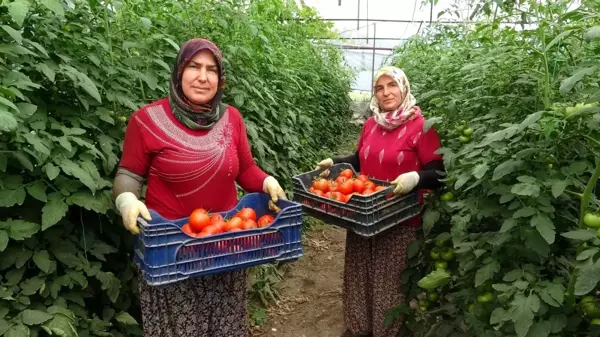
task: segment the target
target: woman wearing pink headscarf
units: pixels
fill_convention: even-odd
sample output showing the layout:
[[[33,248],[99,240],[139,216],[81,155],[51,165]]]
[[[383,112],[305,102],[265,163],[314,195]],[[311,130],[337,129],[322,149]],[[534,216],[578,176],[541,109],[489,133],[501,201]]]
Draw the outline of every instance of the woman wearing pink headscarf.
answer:
[[[336,163],[351,163],[357,171],[377,179],[391,181],[395,186],[394,194],[405,194],[417,189],[433,189],[441,186],[439,173],[444,171],[442,159],[436,152],[441,143],[434,128],[424,131],[425,120],[410,90],[410,85],[403,71],[395,67],[384,67],[377,72],[374,81],[374,95],[370,107],[374,115],[366,121],[359,139],[356,152],[350,156],[325,159],[318,164],[318,168],[327,168]],[[417,237],[416,232],[421,223],[420,215],[393,227],[371,238],[366,239],[350,231],[347,232],[344,278],[344,318],[347,330],[343,336],[360,336],[389,337],[397,335],[402,325],[402,319],[389,326],[384,325],[387,311],[396,307],[404,302],[405,295],[400,283],[402,273],[407,265],[407,248]]]

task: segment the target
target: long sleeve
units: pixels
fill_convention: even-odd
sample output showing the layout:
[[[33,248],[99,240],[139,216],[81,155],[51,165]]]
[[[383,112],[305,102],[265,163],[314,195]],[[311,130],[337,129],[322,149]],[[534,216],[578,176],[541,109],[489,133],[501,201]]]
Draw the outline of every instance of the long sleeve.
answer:
[[[145,177],[147,174],[151,158],[151,153],[146,145],[142,127],[138,121],[137,117],[138,113],[136,112],[131,117],[127,126],[123,146],[123,150],[119,166],[124,169],[141,177]]]
[[[435,160],[428,163],[423,166],[423,170],[417,172],[420,178],[416,188],[419,189],[436,189],[442,186],[444,184],[439,180],[443,178],[440,172],[445,172],[444,164],[442,160]]]
[[[239,172],[236,181],[246,192],[263,192],[263,183],[268,175],[256,164],[252,155],[247,136],[245,125],[241,116],[238,113],[239,119],[239,130],[240,130],[238,146]]]

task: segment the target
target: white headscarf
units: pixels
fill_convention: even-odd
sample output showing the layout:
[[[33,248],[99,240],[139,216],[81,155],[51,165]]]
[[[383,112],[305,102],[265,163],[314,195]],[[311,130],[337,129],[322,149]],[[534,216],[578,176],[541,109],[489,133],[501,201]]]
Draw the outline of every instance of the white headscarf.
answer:
[[[375,120],[378,124],[386,129],[390,130],[394,129],[408,121],[413,119],[421,114],[419,108],[415,106],[416,100],[410,91],[410,84],[404,72],[399,68],[392,66],[387,66],[378,70],[375,75],[373,83],[374,88],[377,81],[381,76],[386,75],[394,79],[397,83],[404,98],[397,110],[389,112],[382,112],[380,109],[379,103],[375,95],[373,97],[370,104],[370,109],[372,110]]]

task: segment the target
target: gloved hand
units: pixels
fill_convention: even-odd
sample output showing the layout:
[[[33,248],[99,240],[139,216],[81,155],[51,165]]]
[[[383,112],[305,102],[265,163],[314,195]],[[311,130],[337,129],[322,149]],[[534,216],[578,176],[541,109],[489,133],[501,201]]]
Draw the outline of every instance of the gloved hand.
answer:
[[[286,200],[286,196],[284,191],[281,187],[277,180],[273,177],[269,176],[264,180],[263,185],[263,191],[266,193],[270,194],[272,203],[277,203],[279,200],[279,198]]]
[[[417,185],[419,183],[420,177],[418,173],[414,171],[402,174],[395,179],[395,180],[390,183],[396,186],[393,193],[397,195],[402,194],[406,194],[413,190]]]
[[[151,219],[150,213],[144,203],[138,200],[134,194],[130,192],[124,192],[119,195],[116,199],[116,208],[120,211],[125,228],[133,234],[137,236],[140,232],[137,223],[137,219],[140,214],[145,220],[150,221]]]
[[[316,170],[317,169],[326,169],[334,165],[334,163],[332,159],[330,158],[326,158],[328,159],[323,160],[317,164]]]

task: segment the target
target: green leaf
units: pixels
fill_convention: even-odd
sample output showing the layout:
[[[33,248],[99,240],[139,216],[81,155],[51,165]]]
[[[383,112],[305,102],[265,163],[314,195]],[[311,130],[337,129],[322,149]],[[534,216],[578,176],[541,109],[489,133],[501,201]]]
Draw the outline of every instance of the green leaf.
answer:
[[[482,179],[485,175],[487,172],[489,168],[487,164],[488,163],[484,163],[477,165],[473,170],[473,176],[477,179]]]
[[[596,247],[592,248],[591,248],[584,251],[579,254],[576,259],[577,261],[581,261],[586,260],[592,257],[599,252],[600,252],[600,249]]]
[[[73,176],[77,178],[93,192],[96,192],[97,186],[93,178],[84,170],[80,166],[73,162],[67,159],[63,159],[60,164],[61,169],[67,174]]]
[[[51,82],[55,82],[56,73],[54,69],[52,69],[50,65],[47,63],[40,63],[36,65],[36,69],[45,75]]]
[[[60,0],[40,0],[40,3],[44,6],[49,9],[57,15],[61,17],[64,16],[64,9],[62,5]]]
[[[440,213],[432,209],[428,208],[427,208],[424,214],[423,219],[423,227],[424,235],[427,236],[433,227],[436,222],[440,219]]]
[[[74,326],[75,322],[72,318],[68,316],[61,313],[56,313],[51,320],[45,323],[44,326],[50,330],[60,332],[60,337],[77,337],[79,336]]]
[[[17,151],[12,153],[12,154],[23,167],[30,171],[33,171],[33,165],[26,154],[21,151]]]
[[[490,319],[490,324],[495,325],[501,323],[505,320],[506,312],[502,307],[499,307],[495,309],[494,310],[491,314]]]
[[[547,337],[550,335],[551,329],[551,323],[547,321],[540,321],[533,324],[530,329],[526,336],[529,337]]]
[[[10,324],[5,320],[2,318],[0,318],[0,336],[4,335],[10,328]]]
[[[14,325],[5,333],[4,337],[28,337],[30,336],[30,332],[29,328],[23,325],[19,324],[15,325]]]
[[[546,257],[550,251],[550,247],[544,238],[540,235],[538,231],[530,231],[526,232],[524,246],[532,250],[541,256]]]
[[[9,236],[7,232],[3,230],[0,230],[0,252],[4,251],[7,248],[9,240]]]
[[[20,102],[22,103],[17,103],[16,105],[19,110],[21,117],[23,117],[27,118],[33,115],[37,110],[37,106],[29,103]]]
[[[6,279],[5,285],[11,286],[16,285],[20,282],[22,278],[25,271],[25,268],[11,268],[5,275],[5,281]]]
[[[596,71],[596,67],[590,67],[578,70],[575,74],[570,77],[566,79],[562,82],[559,90],[562,95],[564,95],[571,91],[576,84],[583,79],[586,75],[591,75]]]
[[[21,33],[18,31],[9,26],[3,24],[2,29],[5,31],[20,45],[22,44],[23,40]]]
[[[553,194],[554,198],[557,198],[564,193],[564,191],[568,185],[569,184],[565,181],[556,181],[552,186],[552,196]]]
[[[10,3],[5,3],[5,5],[8,9],[9,14],[14,22],[19,26],[22,26],[25,18],[29,10],[29,2],[26,0],[17,0]]]
[[[50,257],[48,251],[44,250],[40,250],[42,251],[37,251],[33,256],[33,260],[36,265],[37,265],[39,269],[46,273],[50,273],[53,268],[54,264],[54,262],[50,260]]]
[[[115,317],[115,318],[117,321],[126,325],[138,325],[137,321],[128,313],[126,312],[119,312]]]
[[[518,221],[512,218],[508,218],[510,219],[505,220],[500,230],[500,233],[502,233],[506,232],[510,230],[515,226],[517,225]]]
[[[590,265],[586,265],[579,270],[579,274],[577,278],[575,283],[574,294],[577,296],[582,296],[587,294],[594,290],[596,286],[600,280],[600,259],[595,262],[595,263]]]
[[[485,283],[487,281],[491,279],[492,279],[496,272],[500,271],[500,266],[497,261],[493,260],[489,263],[488,263],[482,267],[476,272],[475,279],[475,286],[478,287]]]
[[[545,50],[546,54],[550,49],[564,38],[570,35],[572,31],[570,30],[566,30],[557,36],[546,46]]]
[[[27,192],[33,197],[40,201],[45,202],[47,201],[46,191],[46,187],[44,182],[41,180],[39,180],[27,186]]]
[[[520,209],[513,214],[513,218],[516,219],[526,217],[530,217],[537,213],[536,209],[531,207],[525,207]]]
[[[548,244],[553,244],[555,240],[555,227],[551,219],[544,215],[540,215],[538,214],[532,218],[531,222],[532,226],[536,228],[540,235],[545,239]]]
[[[44,277],[37,276],[20,283],[20,286],[22,290],[22,295],[29,296],[34,295],[42,286],[45,282],[47,278]]]
[[[101,241],[95,241],[90,248],[90,253],[97,258],[102,261],[106,261],[104,255],[110,254],[114,253],[118,251],[117,249]]]
[[[22,317],[23,323],[27,325],[36,325],[41,324],[53,318],[53,316],[43,311],[26,309],[21,313]]]
[[[45,170],[47,175],[50,180],[54,180],[59,174],[60,172],[59,168],[58,168],[51,163],[49,163],[45,165]]]
[[[558,315],[554,315],[550,317],[551,331],[551,333],[556,334],[562,331],[567,325],[568,320],[565,314],[559,314]]]
[[[110,272],[105,273],[100,271],[95,277],[102,283],[102,290],[106,290],[109,297],[113,303],[116,302],[120,292],[121,284],[120,280],[114,276],[114,274]]]
[[[600,26],[594,26],[590,28],[589,28],[584,35],[584,37],[587,41],[591,41],[600,37]]]
[[[492,181],[496,181],[513,172],[523,164],[523,161],[519,160],[513,160],[511,159],[497,166],[493,174]]]
[[[10,132],[14,131],[17,127],[18,125],[17,121],[11,113],[4,106],[0,105],[0,134],[3,132]]]
[[[445,285],[451,281],[451,275],[447,271],[443,270],[435,270],[423,278],[418,282],[418,286],[422,288],[427,290],[431,290]]]
[[[40,228],[39,224],[34,223],[21,220],[8,220],[8,221],[0,223],[0,225],[6,225],[9,229],[9,236],[14,240],[23,240],[31,237],[38,232],[39,232]]]
[[[86,92],[100,103],[102,102],[102,100],[98,89],[92,80],[85,74],[81,72],[75,68],[68,66],[61,65],[61,68],[63,68],[69,73],[73,75],[76,79],[75,84],[85,90]]]
[[[596,234],[595,231],[587,229],[579,229],[581,230],[572,231],[561,234],[563,237],[574,240],[587,241],[596,238]]]
[[[61,194],[57,192],[53,192],[48,197],[49,200],[46,204],[42,209],[42,232],[49,228],[53,226],[61,220],[66,214],[68,210],[68,206],[65,202]]]
[[[540,187],[537,185],[525,183],[518,183],[520,184],[516,184],[511,188],[511,192],[517,195],[526,196],[538,197],[540,192]]]

